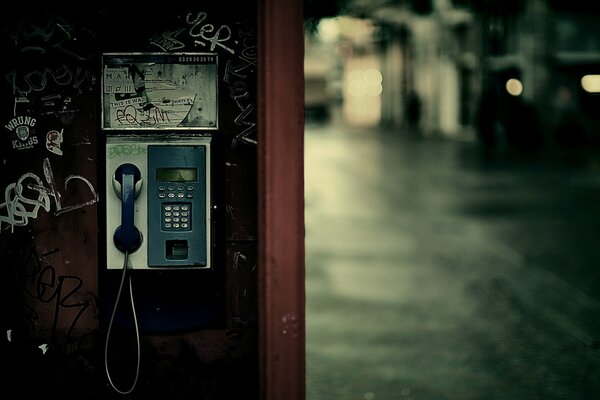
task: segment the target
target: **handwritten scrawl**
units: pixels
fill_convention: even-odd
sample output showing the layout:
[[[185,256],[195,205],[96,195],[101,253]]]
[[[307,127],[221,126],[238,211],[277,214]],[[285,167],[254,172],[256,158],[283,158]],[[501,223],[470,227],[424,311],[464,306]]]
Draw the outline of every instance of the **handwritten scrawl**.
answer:
[[[61,129],[60,132],[56,130],[52,130],[47,133],[46,138],[46,148],[51,152],[58,155],[63,155],[62,148],[61,150],[61,145],[63,141],[63,129]]]

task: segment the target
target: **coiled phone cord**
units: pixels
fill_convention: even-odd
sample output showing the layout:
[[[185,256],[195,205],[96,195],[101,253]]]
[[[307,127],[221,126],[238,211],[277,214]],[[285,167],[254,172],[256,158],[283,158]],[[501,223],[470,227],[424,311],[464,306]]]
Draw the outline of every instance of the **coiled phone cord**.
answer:
[[[124,254],[124,259],[123,272],[118,292],[110,320],[106,337],[104,356],[105,371],[111,386],[117,392],[124,395],[129,394],[134,390],[139,376],[140,366],[140,356],[141,352],[140,345],[140,339],[138,323],[135,308],[132,289],[132,283],[131,276],[127,274],[128,264],[128,254],[127,250]],[[125,391],[121,390],[114,384],[109,371],[108,360],[108,351],[109,343],[112,327],[122,292],[126,275],[128,278],[130,299],[136,335],[137,349],[137,356],[135,376],[134,380],[130,388]]]

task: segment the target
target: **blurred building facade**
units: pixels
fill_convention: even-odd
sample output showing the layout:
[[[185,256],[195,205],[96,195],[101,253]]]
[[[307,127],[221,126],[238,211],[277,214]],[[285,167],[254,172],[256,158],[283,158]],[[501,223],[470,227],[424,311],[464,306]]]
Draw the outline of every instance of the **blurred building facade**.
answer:
[[[348,0],[337,4],[338,19],[343,15],[369,22],[372,26],[371,41],[367,44],[357,38],[355,29],[345,28],[356,36],[340,33],[336,43],[337,61],[345,65],[369,55],[376,61],[372,69],[380,70],[382,89],[377,95],[378,121],[383,127],[416,129],[421,134],[476,141],[495,148],[544,149],[600,148],[600,29],[597,23],[598,12],[584,1],[522,0],[501,1],[439,0],[424,1],[414,0],[376,1]],[[348,87],[351,82],[344,78],[343,86]],[[312,16],[310,7],[306,16]]]

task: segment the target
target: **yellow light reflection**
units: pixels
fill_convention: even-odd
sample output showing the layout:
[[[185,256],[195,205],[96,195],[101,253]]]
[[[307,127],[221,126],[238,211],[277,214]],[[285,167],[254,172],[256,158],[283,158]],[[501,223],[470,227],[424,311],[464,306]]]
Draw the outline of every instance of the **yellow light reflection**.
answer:
[[[581,81],[581,85],[584,90],[589,93],[600,93],[600,75],[586,75],[582,77]]]
[[[319,35],[324,42],[333,42],[338,39],[339,33],[338,20],[335,18],[323,18],[319,23],[318,27],[318,31]]]
[[[376,69],[369,69],[364,72],[364,79],[370,84],[374,84],[376,85],[381,83],[382,81],[382,75],[380,71]]]
[[[352,97],[371,96],[377,96],[381,94],[383,90],[382,81],[382,75],[379,70],[371,68],[366,70],[359,69],[355,69],[349,72],[348,77],[348,91]]]
[[[513,96],[520,96],[523,90],[523,86],[520,80],[513,78],[512,78],[507,81],[505,86],[508,93]]]

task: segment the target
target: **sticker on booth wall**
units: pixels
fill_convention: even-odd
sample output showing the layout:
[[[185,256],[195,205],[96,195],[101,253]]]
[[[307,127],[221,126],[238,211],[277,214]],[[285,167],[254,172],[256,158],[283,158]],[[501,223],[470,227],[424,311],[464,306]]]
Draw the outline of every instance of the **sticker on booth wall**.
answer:
[[[218,129],[218,80],[217,55],[213,53],[152,53],[107,53],[103,55],[102,92],[102,129],[147,129],[151,130],[192,129]]]
[[[103,74],[103,88],[105,94],[109,94],[113,93],[117,94],[128,93],[136,93],[133,77],[131,73],[127,67],[105,67]]]
[[[46,138],[46,148],[51,152],[58,155],[63,155],[62,148],[61,150],[61,145],[63,141],[63,129],[61,129],[60,132],[56,130],[52,130],[47,133]]]
[[[39,142],[35,130],[36,119],[29,116],[16,116],[9,121],[4,127],[11,132],[11,140],[12,148],[18,150],[32,149]]]

